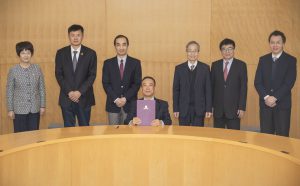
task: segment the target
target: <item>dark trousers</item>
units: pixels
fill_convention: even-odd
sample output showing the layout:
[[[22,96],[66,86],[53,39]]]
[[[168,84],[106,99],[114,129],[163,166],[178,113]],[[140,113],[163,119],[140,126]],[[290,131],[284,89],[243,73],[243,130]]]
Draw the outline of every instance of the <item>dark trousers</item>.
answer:
[[[76,123],[76,116],[77,118],[79,127],[80,126],[89,126],[91,110],[91,107],[85,108],[81,108],[78,103],[75,103],[73,101],[69,107],[61,107],[64,121],[64,127],[74,127]]]
[[[13,121],[14,127],[14,131],[15,133],[20,132],[28,131],[37,130],[39,129],[40,113],[31,113],[27,114],[15,114],[15,119]]]
[[[195,111],[194,107],[190,107],[188,112],[187,115],[182,117],[179,112],[179,125],[184,126],[202,126],[203,128],[204,124],[204,115],[200,116],[195,113]]]
[[[260,108],[260,124],[261,132],[264,133],[274,134],[284,136],[289,136],[290,123],[290,119],[291,109],[279,109],[275,107],[276,108]]]
[[[226,127],[228,129],[233,129],[240,130],[240,118],[235,118],[231,119],[226,117],[224,112],[223,117],[218,118],[214,117],[214,127],[217,128],[224,128]]]

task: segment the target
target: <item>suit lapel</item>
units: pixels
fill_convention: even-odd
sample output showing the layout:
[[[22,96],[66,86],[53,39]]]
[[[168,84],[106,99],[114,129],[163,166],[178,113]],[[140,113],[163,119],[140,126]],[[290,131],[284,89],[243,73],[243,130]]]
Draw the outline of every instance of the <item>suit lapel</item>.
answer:
[[[236,68],[236,63],[234,58],[230,67],[226,81],[226,82],[229,81],[230,81],[231,77],[234,72]],[[224,76],[223,74],[223,78],[224,80]],[[223,68],[223,63],[222,66]]]
[[[86,54],[85,51],[86,53],[86,49],[82,44],[81,47],[79,55],[78,60],[78,61],[75,71],[75,75],[78,70],[78,69],[82,68],[79,66],[82,66],[82,64],[84,60],[83,60]]]
[[[131,66],[131,60],[130,56],[127,55],[127,57],[124,70],[123,76],[123,80],[122,81],[128,78]]]
[[[184,70],[184,77],[186,77],[185,80],[186,78],[186,83],[189,89],[190,85],[189,78],[189,69],[188,62],[186,62],[184,66],[185,67]]]
[[[117,55],[114,59],[113,57],[113,61],[112,64],[113,62],[112,67],[114,68],[112,68],[114,72],[113,72],[120,82],[121,80],[120,71],[118,61]]]

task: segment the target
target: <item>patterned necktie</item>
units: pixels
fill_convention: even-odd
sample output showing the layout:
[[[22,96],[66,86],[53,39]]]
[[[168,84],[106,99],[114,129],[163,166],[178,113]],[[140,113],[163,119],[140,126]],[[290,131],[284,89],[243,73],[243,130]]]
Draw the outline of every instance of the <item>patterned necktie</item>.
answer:
[[[278,58],[277,57],[273,57],[272,70],[272,75],[271,79],[274,80],[275,79],[275,75],[276,71],[277,63]]]
[[[227,80],[228,72],[228,66],[229,62],[227,61],[225,62],[224,75],[224,80],[226,81]]]
[[[76,55],[78,51],[73,51],[73,60],[72,58],[73,68],[74,72],[75,72],[78,61]]]
[[[123,59],[121,59],[120,62],[120,75],[122,81],[123,78],[124,68]]]
[[[195,67],[195,65],[191,65],[190,67],[190,71],[193,71]]]

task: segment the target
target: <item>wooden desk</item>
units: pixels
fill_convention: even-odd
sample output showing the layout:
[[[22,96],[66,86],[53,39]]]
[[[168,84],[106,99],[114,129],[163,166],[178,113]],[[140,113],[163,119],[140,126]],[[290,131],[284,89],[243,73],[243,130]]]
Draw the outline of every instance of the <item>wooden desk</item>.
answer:
[[[181,185],[191,186],[196,185],[214,186],[221,185],[245,186],[249,185],[276,186],[300,186],[300,140],[258,133],[210,128],[186,127],[173,126],[159,127],[99,126],[95,127],[83,127],[54,129],[4,135],[0,136],[0,186],[21,186],[34,185],[39,186],[43,185],[55,186],[59,185],[66,186],[80,185],[84,186],[103,185],[136,185],[140,186],[152,185],[156,186],[163,185],[168,185],[172,186]]]

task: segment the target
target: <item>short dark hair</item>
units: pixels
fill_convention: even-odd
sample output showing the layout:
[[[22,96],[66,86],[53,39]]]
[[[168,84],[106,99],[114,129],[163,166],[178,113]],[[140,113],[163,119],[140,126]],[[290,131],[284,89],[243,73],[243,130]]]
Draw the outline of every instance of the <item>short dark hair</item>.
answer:
[[[128,38],[124,35],[117,35],[114,40],[114,46],[116,46],[116,40],[120,38],[125,38],[127,43],[127,46],[129,46],[129,42]]]
[[[194,41],[189,41],[186,45],[186,51],[187,51],[189,46],[193,44],[195,44],[197,46],[198,50],[199,53],[200,49],[200,44],[198,42]]]
[[[20,53],[24,50],[29,50],[31,53],[32,56],[34,53],[34,49],[32,43],[28,41],[23,41],[16,44],[16,52],[19,57],[20,55]]]
[[[224,45],[232,45],[235,50],[235,43],[232,39],[226,38],[222,40],[219,45],[219,49],[221,50]]]
[[[145,76],[142,80],[142,82],[146,79],[150,79],[154,82],[154,86],[156,86],[156,82],[154,78],[150,76]],[[142,84],[141,82],[141,87],[142,85]]]
[[[83,34],[84,33],[84,29],[81,25],[75,24],[71,25],[68,29],[68,34],[71,32],[80,30]]]
[[[276,30],[272,32],[269,36],[268,41],[270,42],[271,37],[274,36],[281,36],[283,43],[287,42],[286,41],[286,37],[284,33],[280,31]]]

